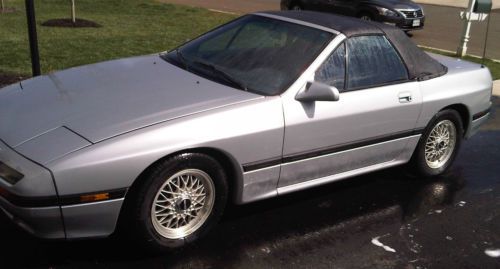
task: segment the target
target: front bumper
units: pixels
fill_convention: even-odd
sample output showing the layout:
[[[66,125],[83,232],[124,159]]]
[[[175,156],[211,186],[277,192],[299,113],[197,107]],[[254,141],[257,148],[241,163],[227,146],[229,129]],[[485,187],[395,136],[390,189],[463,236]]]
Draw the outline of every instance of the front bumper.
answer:
[[[57,196],[55,186],[50,171],[20,155],[0,140],[0,161],[24,175],[20,181],[12,185],[0,177],[0,209],[5,212],[9,218],[25,230],[38,237],[54,239],[59,238],[64,238],[65,234],[62,220],[60,207],[57,204]]]
[[[423,29],[425,22],[425,17],[420,17],[422,18],[408,19],[406,18],[396,23],[396,26],[404,30],[418,30]],[[418,25],[415,24],[416,21],[418,21]]]
[[[27,232],[37,237],[47,239],[68,239],[91,238],[104,237],[108,236],[114,232],[116,225],[124,199],[122,198],[92,203],[78,204],[63,206],[39,207],[24,207],[15,205],[0,195],[0,208],[11,221]],[[62,221],[61,215],[64,215],[64,224]]]
[[[25,208],[17,206],[11,203],[4,198],[0,196],[0,209],[4,212],[7,217],[24,230],[37,237],[49,239],[61,239],[65,238],[64,228],[62,223],[60,207]]]
[[[0,177],[0,209],[17,225],[34,236],[47,239],[70,239],[96,237],[105,237],[114,232],[127,189],[119,189],[93,193],[77,194],[58,196],[51,171],[20,155],[0,140],[0,161],[24,175],[22,179],[13,185]],[[88,200],[99,196],[101,200]]]
[[[423,28],[425,24],[425,17],[409,18],[401,17],[403,16],[393,17],[383,16],[379,15],[378,21],[388,24],[393,25],[404,30],[418,30],[423,29]]]

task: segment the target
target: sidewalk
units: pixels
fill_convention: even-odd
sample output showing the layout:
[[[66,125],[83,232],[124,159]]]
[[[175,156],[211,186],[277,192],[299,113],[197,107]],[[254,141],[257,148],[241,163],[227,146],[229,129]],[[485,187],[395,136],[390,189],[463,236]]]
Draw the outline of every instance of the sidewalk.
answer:
[[[493,95],[500,97],[500,80],[497,80],[492,83],[494,83],[493,86]]]

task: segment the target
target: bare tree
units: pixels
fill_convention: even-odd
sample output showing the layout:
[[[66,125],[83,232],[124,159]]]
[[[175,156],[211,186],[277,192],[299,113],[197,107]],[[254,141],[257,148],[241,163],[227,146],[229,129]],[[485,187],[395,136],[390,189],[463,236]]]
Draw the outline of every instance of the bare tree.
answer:
[[[75,23],[76,23],[76,15],[75,0],[71,0],[71,14],[72,22]]]

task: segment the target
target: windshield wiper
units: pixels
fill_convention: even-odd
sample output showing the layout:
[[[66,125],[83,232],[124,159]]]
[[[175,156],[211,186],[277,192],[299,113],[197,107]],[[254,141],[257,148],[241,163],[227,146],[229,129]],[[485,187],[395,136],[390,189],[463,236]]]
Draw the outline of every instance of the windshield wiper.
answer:
[[[193,61],[194,64],[200,65],[204,67],[209,69],[212,73],[216,74],[221,78],[223,79],[242,90],[247,91],[248,91],[248,87],[242,82],[236,79],[232,76],[230,75],[226,72],[220,69],[214,65],[212,64],[200,61]]]

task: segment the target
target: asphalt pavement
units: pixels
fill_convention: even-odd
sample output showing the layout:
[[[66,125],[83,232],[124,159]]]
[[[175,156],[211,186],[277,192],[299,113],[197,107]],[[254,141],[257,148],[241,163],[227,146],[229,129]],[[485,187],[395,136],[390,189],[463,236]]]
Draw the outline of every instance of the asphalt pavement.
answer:
[[[105,239],[68,242],[38,240],[21,231],[1,214],[0,219],[0,235],[1,241],[0,268],[354,268],[403,268],[407,269],[426,268],[500,268],[500,258],[492,257],[500,253],[500,115],[500,98],[493,97],[494,105],[491,118],[478,134],[463,144],[459,157],[446,175],[431,180],[415,177],[403,166],[353,178],[294,194],[241,206],[230,206],[221,222],[211,234],[194,245],[184,249],[160,255],[145,252],[118,236]]]
[[[445,50],[456,51],[460,40],[463,27],[463,22],[459,19],[459,14],[464,8],[460,7],[437,5],[422,4],[426,15],[426,22],[423,30],[413,31],[413,39],[417,44]],[[219,11],[241,14],[258,11],[267,10],[280,10],[280,0],[206,0],[202,1],[196,0],[159,0],[164,2],[202,7]],[[489,15],[491,16],[486,51],[486,57],[500,60],[500,9],[496,9]],[[471,30],[471,39],[468,46],[468,54],[482,56],[485,42],[487,21],[482,22],[473,22]],[[496,1],[494,7],[500,6]]]

